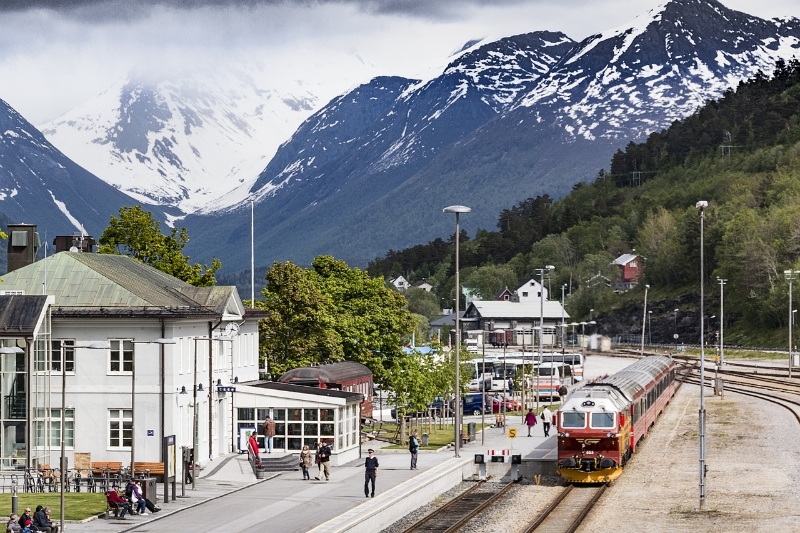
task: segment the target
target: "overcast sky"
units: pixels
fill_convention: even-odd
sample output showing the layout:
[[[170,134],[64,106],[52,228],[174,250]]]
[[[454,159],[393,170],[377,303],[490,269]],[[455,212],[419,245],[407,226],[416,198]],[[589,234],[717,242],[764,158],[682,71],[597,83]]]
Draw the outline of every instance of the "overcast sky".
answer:
[[[35,124],[50,120],[101,92],[136,66],[161,70],[188,63],[231,64],[254,58],[270,58],[288,62],[316,56],[321,57],[349,54],[373,66],[374,73],[416,77],[426,69],[443,66],[448,55],[473,38],[496,38],[536,30],[562,31],[575,40],[625,23],[663,2],[659,0],[298,0],[286,2],[275,0],[0,0],[0,96]],[[724,0],[725,6],[764,18],[780,16],[800,16],[800,0]]]

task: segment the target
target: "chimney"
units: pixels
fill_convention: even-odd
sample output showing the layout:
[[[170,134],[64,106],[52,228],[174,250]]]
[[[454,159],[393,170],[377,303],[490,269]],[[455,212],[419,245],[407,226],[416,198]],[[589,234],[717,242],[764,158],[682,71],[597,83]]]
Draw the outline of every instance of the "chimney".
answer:
[[[8,257],[7,272],[11,272],[35,262],[37,253],[41,244],[36,225],[20,224],[9,224],[7,229],[9,234],[7,250]]]

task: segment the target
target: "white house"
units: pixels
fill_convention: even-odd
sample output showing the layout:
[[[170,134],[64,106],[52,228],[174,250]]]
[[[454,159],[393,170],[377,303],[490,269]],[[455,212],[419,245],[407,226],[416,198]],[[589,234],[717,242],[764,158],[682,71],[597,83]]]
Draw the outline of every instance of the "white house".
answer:
[[[30,465],[45,463],[59,464],[61,408],[65,408],[65,442],[70,465],[75,452],[90,453],[93,461],[156,462],[164,460],[163,437],[174,435],[177,446],[193,447],[192,430],[196,419],[198,438],[195,460],[201,464],[235,448],[235,416],[233,393],[217,391],[236,382],[258,381],[258,320],[249,316],[234,287],[194,287],[128,257],[75,252],[62,252],[4,275],[2,291],[20,294],[49,294],[52,300],[48,318],[30,341],[35,349],[29,379],[36,384],[28,394],[37,395],[28,412],[28,423],[35,427]],[[110,348],[94,349],[80,347],[93,341],[104,341]],[[62,405],[62,373],[65,369],[65,401]],[[157,339],[172,339],[176,344],[156,344]]]
[[[402,275],[397,277],[389,279],[389,283],[395,287],[398,291],[403,292],[407,290],[410,286],[410,284]]]
[[[542,287],[540,283],[532,277],[516,290],[515,293],[519,302],[540,302],[542,296],[546,302],[548,299],[548,292],[547,288]]]

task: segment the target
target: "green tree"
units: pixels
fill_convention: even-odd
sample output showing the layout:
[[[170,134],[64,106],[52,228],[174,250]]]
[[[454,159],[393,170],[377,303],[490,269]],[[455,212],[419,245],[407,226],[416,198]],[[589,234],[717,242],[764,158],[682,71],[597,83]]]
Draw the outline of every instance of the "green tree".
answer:
[[[293,368],[343,359],[343,355],[338,337],[332,329],[333,319],[330,313],[331,302],[321,290],[317,276],[290,262],[283,263],[275,262],[266,275],[267,287],[261,292],[265,300],[256,302],[259,307],[269,312],[269,316],[259,322],[259,330],[261,355],[267,359],[269,371],[276,377]]]
[[[441,312],[439,304],[439,298],[434,294],[423,289],[415,287],[411,287],[405,291],[404,295],[406,299],[409,312],[429,317],[439,316]]]
[[[511,267],[507,265],[488,265],[477,268],[465,278],[464,285],[475,288],[483,301],[492,299],[502,290],[507,287],[513,291],[516,288],[518,280],[516,275]]]
[[[215,273],[221,267],[221,263],[217,258],[212,259],[212,266],[188,263],[190,258],[181,252],[189,240],[188,231],[184,228],[171,228],[169,235],[161,234],[160,223],[153,218],[152,213],[143,210],[141,205],[132,207],[122,207],[119,212],[119,218],[111,216],[109,225],[102,234],[99,240],[99,253],[106,254],[126,255],[195,286],[212,286],[216,284]]]

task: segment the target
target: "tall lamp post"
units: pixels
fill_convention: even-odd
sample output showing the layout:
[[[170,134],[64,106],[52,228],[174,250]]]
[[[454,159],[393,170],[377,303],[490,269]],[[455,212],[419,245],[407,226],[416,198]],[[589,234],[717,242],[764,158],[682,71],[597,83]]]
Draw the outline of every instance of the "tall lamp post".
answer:
[[[62,379],[61,402],[60,455],[60,526],[59,531],[64,532],[65,508],[65,485],[66,469],[65,442],[65,434],[66,388],[66,345],[64,340],[60,340],[61,375]],[[111,349],[109,341],[90,341],[83,343],[74,343],[73,349],[81,348],[105,350]]]
[[[642,326],[641,343],[641,356],[644,357],[645,333],[645,326],[646,322],[645,321],[647,317],[647,297],[650,286],[646,283],[645,287],[644,306]]]
[[[506,425],[506,410],[507,392],[508,386],[506,371],[506,344],[507,346],[506,330],[496,329],[493,333],[498,334],[503,333],[503,363],[502,367],[503,387],[503,402],[501,406],[501,410],[503,421],[503,427],[507,426]]]
[[[526,405],[525,390],[526,385],[525,374],[525,332],[528,331],[521,327],[518,327],[513,330],[518,334],[522,334],[522,363],[521,396],[522,408],[521,410],[524,424],[525,409]]]
[[[461,213],[471,213],[471,208],[460,205],[453,205],[443,209],[443,213],[455,213],[456,224],[455,241],[455,287],[456,291],[455,298],[455,339],[456,343],[455,350],[455,392],[457,397],[461,399],[460,388],[460,332],[459,317],[460,295],[459,262],[459,239],[460,235],[459,217]],[[455,451],[454,455],[456,458],[460,457],[461,439],[462,432],[461,423],[461,409],[455,409]]]
[[[700,321],[700,338],[701,342],[700,363],[700,396],[699,419],[699,508],[704,510],[706,497],[705,490],[705,472],[706,468],[705,461],[706,460],[704,390],[705,364],[704,349],[705,345],[704,300],[704,213],[705,209],[708,205],[708,201],[697,201],[696,206],[700,211]]]
[[[540,305],[539,338],[539,368],[541,368],[543,357],[543,335],[544,331],[543,322],[544,290],[543,282],[544,280],[544,273],[555,269],[554,265],[547,265],[543,268],[533,269],[540,273]],[[539,395],[538,379],[537,379],[536,402],[536,409],[539,409]],[[551,377],[552,375],[552,368],[551,370]]]
[[[727,282],[727,279],[724,279],[717,277],[717,280],[720,285],[720,340],[719,344],[720,348],[719,365],[720,367],[724,362],[724,286]]]
[[[792,362],[793,364],[792,356],[793,348],[792,325],[793,321],[792,302],[792,283],[794,279],[796,279],[797,274],[800,274],[800,270],[785,270],[784,272],[785,276],[789,283],[789,378],[792,378]]]
[[[562,284],[561,289],[562,294],[561,303],[562,311],[561,332],[562,362],[564,362],[565,346],[566,325],[565,320],[565,290],[567,286],[566,284]]]
[[[177,340],[170,338],[159,338],[152,341],[132,341],[134,348],[132,355],[131,386],[131,435],[132,433],[131,444],[130,469],[132,477],[135,477],[135,445],[136,441],[135,418],[135,398],[136,366],[136,353],[135,344],[156,344],[160,345],[175,344]]]
[[[677,332],[677,317],[679,310],[680,309],[675,309],[673,314],[674,324],[674,333],[673,337],[675,341],[675,347],[676,353],[678,350],[678,340],[679,336]]]

